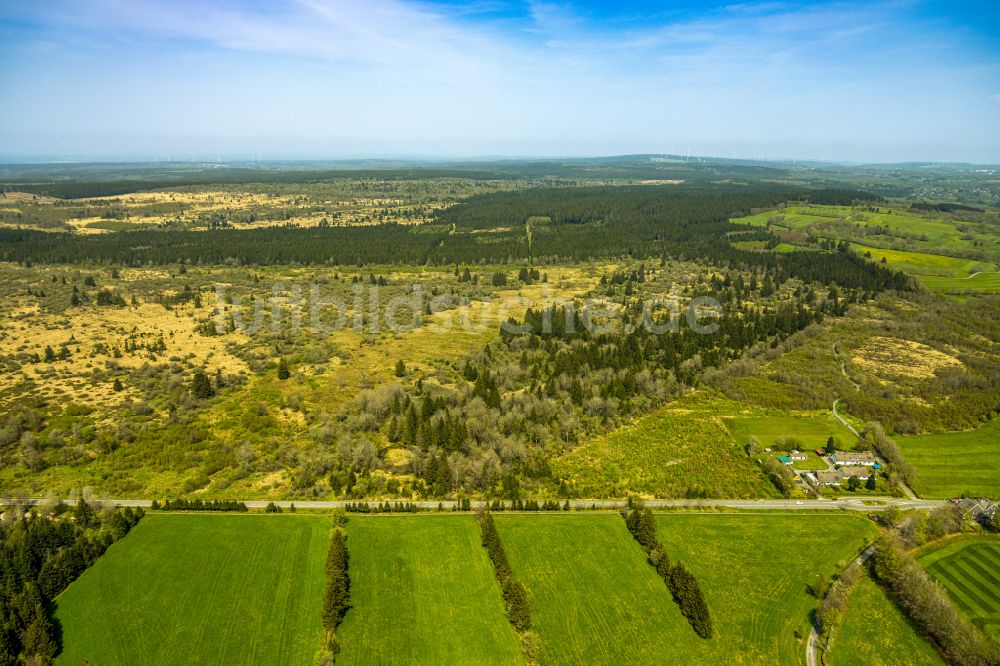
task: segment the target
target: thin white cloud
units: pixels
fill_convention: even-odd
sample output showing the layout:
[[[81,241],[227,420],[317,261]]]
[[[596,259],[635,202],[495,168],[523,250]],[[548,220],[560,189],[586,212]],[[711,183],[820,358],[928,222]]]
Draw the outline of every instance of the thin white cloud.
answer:
[[[923,137],[936,134],[939,118],[963,114],[958,100],[992,95],[997,73],[969,74],[950,65],[956,39],[945,31],[916,33],[905,25],[899,2],[804,4],[769,2],[734,5],[690,19],[599,22],[565,2],[534,0],[523,17],[511,17],[489,0],[465,7],[399,0],[281,0],[268,4],[187,0],[54,0],[17,9],[53,29],[36,41],[63,43],[63,62],[38,81],[61,75],[69,79],[73,109],[40,95],[0,112],[0,126],[30,127],[41,123],[114,128],[129,123],[149,130],[182,125],[188,133],[297,134],[303,137],[412,137],[465,153],[489,151],[544,152],[531,146],[620,145],[623,150],[669,150],[672,142],[694,138],[738,141],[844,139],[863,142],[884,136]],[[76,49],[128,54],[137,62],[195,63],[189,71],[146,77],[107,55],[106,71],[119,71],[121,98],[75,77]],[[998,131],[970,121],[955,123],[995,138]],[[48,52],[29,57],[56,63],[59,55]],[[930,101],[916,88],[945,91]],[[231,100],[240,100],[240,114],[228,112]]]

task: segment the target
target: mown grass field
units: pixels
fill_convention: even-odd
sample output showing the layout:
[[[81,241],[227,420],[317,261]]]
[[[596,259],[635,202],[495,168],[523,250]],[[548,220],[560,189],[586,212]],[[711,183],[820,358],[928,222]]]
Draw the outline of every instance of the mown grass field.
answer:
[[[644,554],[628,532],[622,518],[616,514],[564,515],[511,515],[495,513],[495,520],[515,575],[529,590],[534,631],[538,637],[538,660],[540,664],[617,664],[672,663],[677,656],[688,650],[698,648],[699,639],[678,611],[663,581],[647,563]]]
[[[523,661],[517,635],[505,617],[503,600],[474,518],[468,515],[351,517],[347,528],[353,603],[338,631],[341,650],[336,664],[515,664]]]
[[[713,616],[716,635],[711,641],[701,641],[692,634],[687,642],[692,655],[704,655],[697,659],[686,659],[682,651],[672,663],[757,664],[804,664],[806,650],[795,634],[808,635],[810,613],[818,601],[807,592],[807,585],[819,575],[829,576],[858,553],[875,536],[875,527],[859,516],[828,514],[737,514],[721,516],[691,513],[666,513],[657,516],[660,538],[673,558],[681,560],[697,576]]]
[[[921,282],[931,290],[952,294],[975,293],[991,293],[1000,292],[1000,272],[983,272],[967,277],[937,277],[929,276],[920,278]]]
[[[797,641],[794,631],[807,632],[809,611],[817,603],[805,589],[816,574],[832,574],[839,562],[851,558],[874,533],[874,527],[859,517],[837,515],[663,514],[657,517],[662,540],[673,557],[682,560],[697,575],[713,615],[716,635],[708,641],[698,637],[679,613],[663,581],[655,573],[617,515],[496,515],[496,521],[516,574],[529,590],[541,664],[705,663],[774,664],[804,664],[804,646]]]
[[[757,438],[763,447],[785,450],[789,448],[786,444],[781,444],[782,438],[791,438],[799,443],[796,447],[806,451],[825,448],[829,437],[833,436],[839,440],[842,447],[852,448],[856,440],[853,434],[827,411],[808,414],[787,414],[724,418],[723,421],[739,444],[745,444],[751,435]],[[827,468],[824,463],[820,468]]]
[[[769,226],[769,220],[776,219],[772,226],[789,229],[799,229],[813,224],[836,221],[838,215],[817,215],[807,211],[811,207],[804,207],[790,206],[785,209],[768,211],[741,218],[733,218],[733,222],[741,224],[749,224],[755,226]]]
[[[963,278],[979,271],[996,271],[996,266],[985,262],[936,254],[877,248],[856,243],[852,243],[852,247],[860,254],[870,253],[873,261],[880,262],[882,258],[886,258],[886,264],[891,267],[905,272],[922,276],[937,276],[957,278]]]
[[[921,565],[938,581],[944,586],[961,611],[977,626],[996,639],[1000,639],[1000,538],[993,535],[961,537],[925,552],[918,558]]]
[[[768,497],[774,494],[773,486],[764,478],[756,464],[747,457],[742,445],[737,443],[718,419],[719,410],[731,406],[728,402],[693,395],[674,402],[631,425],[584,443],[565,455],[551,460],[554,475],[564,480],[581,497],[612,496],[623,497],[633,493],[666,497]]]
[[[902,610],[867,576],[863,576],[858,582],[850,598],[848,611],[828,653],[828,663],[832,666],[937,666],[945,663],[928,641],[923,637]]]
[[[322,636],[321,618],[323,567],[329,545],[330,519],[325,517],[277,515],[167,515],[147,515],[128,536],[116,544],[58,598],[56,616],[62,627],[64,648],[57,663],[73,666],[88,662],[95,665],[246,664],[312,664]]]
[[[997,497],[1000,493],[1000,461],[997,457],[997,444],[1000,440],[1000,420],[995,420],[972,431],[908,436],[899,436],[897,440],[903,450],[906,460],[915,467],[917,472],[914,490],[923,496],[940,498],[958,496],[964,493],[978,497]]]

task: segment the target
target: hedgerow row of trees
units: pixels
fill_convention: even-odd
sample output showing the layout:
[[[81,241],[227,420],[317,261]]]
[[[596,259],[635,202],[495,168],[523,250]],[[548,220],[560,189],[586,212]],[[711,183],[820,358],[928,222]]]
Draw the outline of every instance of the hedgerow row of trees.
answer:
[[[20,507],[7,507],[15,518],[0,524],[0,659],[0,666],[12,666],[19,663],[42,665],[51,664],[61,648],[59,634],[52,620],[53,605],[52,600],[93,563],[113,543],[127,534],[143,516],[142,508],[112,509],[101,511],[81,499],[73,510],[60,502],[50,516],[41,516],[33,511],[22,517]]]
[[[829,645],[833,631],[841,624],[848,610],[848,603],[852,589],[861,575],[861,569],[856,560],[846,567],[829,586],[825,586],[826,580],[820,577],[821,583],[816,583],[811,586],[813,592],[821,600],[816,612],[816,624],[819,636],[825,645]]]
[[[182,498],[176,499],[167,499],[162,505],[155,499],[150,508],[154,510],[177,511],[205,511],[228,512],[247,512],[248,509],[245,503],[231,500],[204,500],[198,499],[190,500]]]
[[[869,439],[875,452],[890,464],[893,478],[909,485],[913,483],[915,475],[915,470],[905,459],[902,450],[894,440],[887,436],[881,424],[876,422],[868,422],[865,431],[866,439]]]
[[[322,615],[323,625],[326,632],[326,648],[330,654],[336,654],[340,649],[337,641],[335,631],[351,606],[350,595],[349,557],[345,532],[335,526],[325,567],[326,577]]]
[[[878,541],[872,557],[872,569],[875,576],[887,586],[896,600],[907,612],[920,629],[935,642],[949,663],[959,666],[989,666],[1000,662],[1000,648],[969,623],[954,606],[941,586],[933,581],[912,555],[907,552],[894,534],[886,533]]]
[[[514,579],[505,550],[494,522],[492,514],[488,511],[482,511],[477,516],[481,531],[482,543],[489,555],[505,601],[506,614],[513,627],[520,632],[527,631],[531,626],[530,610],[527,592],[521,583]]]
[[[706,639],[711,638],[713,633],[712,619],[698,582],[694,575],[685,568],[681,562],[671,563],[670,558],[664,546],[657,539],[655,517],[651,510],[636,507],[624,515],[627,527],[635,539],[646,551],[649,562],[664,580],[681,612],[699,636]]]
[[[397,502],[391,503],[387,501],[374,504],[366,502],[354,502],[348,503],[344,506],[344,510],[349,513],[360,513],[364,514],[375,513],[418,513],[421,509],[415,503],[409,502]]]

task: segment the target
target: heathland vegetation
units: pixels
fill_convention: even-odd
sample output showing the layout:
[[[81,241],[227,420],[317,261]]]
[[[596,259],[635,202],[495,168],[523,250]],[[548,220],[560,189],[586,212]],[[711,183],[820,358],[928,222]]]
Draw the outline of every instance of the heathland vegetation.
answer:
[[[761,497],[794,492],[747,447],[749,437],[814,447],[822,429],[847,448],[879,446],[873,436],[857,443],[824,412],[839,398],[841,411],[861,429],[878,422],[889,436],[974,429],[994,413],[999,395],[994,298],[962,302],[928,294],[890,262],[870,261],[847,243],[869,224],[899,235],[911,221],[933,240],[950,239],[991,254],[989,211],[914,209],[904,213],[860,191],[759,184],[602,185],[448,176],[379,181],[365,174],[335,181],[328,192],[311,181],[233,186],[135,193],[108,200],[9,199],[40,219],[45,207],[130,219],[169,213],[148,206],[174,206],[185,223],[92,235],[71,225],[56,233],[23,227],[0,230],[0,255],[9,260],[0,288],[13,307],[3,326],[0,445],[8,454],[0,475],[5,486],[28,495],[88,486],[120,495],[177,496],[197,491],[207,499],[258,497],[423,499],[475,495],[493,498],[614,496]],[[785,215],[787,228],[844,232],[801,251],[769,252],[783,232],[767,215]],[[289,220],[320,214],[328,223],[269,226],[234,219],[284,207]],[[730,398],[688,419],[687,392],[709,384]],[[370,203],[382,196],[425,208],[407,224]],[[921,466],[897,458],[882,477],[886,492],[910,465]],[[337,196],[371,213],[334,216]],[[188,228],[209,211],[224,218],[197,232]]]
[[[0,168],[0,300],[0,491],[17,506],[4,516],[0,585],[0,663],[47,663],[62,644],[64,663],[518,663],[802,663],[814,624],[828,659],[876,660],[865,623],[880,617],[916,662],[991,663],[997,572],[991,544],[926,555],[912,549],[960,530],[994,530],[988,517],[973,523],[960,505],[902,514],[892,496],[996,495],[994,445],[1000,405],[1000,239],[995,181],[948,168],[799,170],[633,158],[395,170],[128,169],[124,180],[96,166]],[[787,508],[814,509],[813,496],[855,499],[824,505],[871,509],[869,518],[828,513],[645,513],[641,498],[788,498]],[[156,500],[153,511],[129,533],[140,513],[51,504],[53,516],[22,517],[26,497],[68,497],[72,493]],[[625,515],[571,510],[629,496],[637,510]],[[880,531],[870,579],[854,564]],[[329,505],[302,507],[305,500],[339,500],[332,526]],[[441,501],[455,501],[455,515],[432,510]],[[845,452],[879,467],[843,463]]]

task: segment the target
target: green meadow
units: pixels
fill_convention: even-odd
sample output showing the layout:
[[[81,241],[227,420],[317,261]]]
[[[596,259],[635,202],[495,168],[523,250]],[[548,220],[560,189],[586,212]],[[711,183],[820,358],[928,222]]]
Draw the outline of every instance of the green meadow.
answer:
[[[995,419],[989,423],[971,431],[896,437],[906,459],[916,470],[915,491],[926,497],[946,498],[966,494],[977,497],[1000,497],[1000,461],[997,457],[997,444],[1000,440],[1000,419]]]
[[[673,558],[681,560],[697,577],[713,615],[717,635],[711,640],[697,642],[698,663],[785,664],[804,663],[805,647],[799,637],[808,635],[811,613],[818,601],[807,592],[807,585],[820,576],[830,576],[859,552],[875,535],[874,525],[859,516],[832,514],[734,514],[725,516],[691,513],[668,513],[657,516],[661,541]]]
[[[880,262],[884,258],[887,266],[912,274],[922,276],[934,276],[950,278],[965,278],[977,272],[984,271],[989,272],[996,271],[996,266],[985,262],[962,258],[929,253],[877,248],[856,243],[852,243],[852,247],[860,254],[870,253],[872,261]]]
[[[797,204],[741,218],[734,218],[732,222],[762,226],[769,226],[794,230],[800,230],[813,225],[827,225],[834,223],[856,226],[885,227],[893,234],[913,238],[915,243],[938,248],[963,246],[962,233],[952,221],[942,218],[926,217],[914,213],[888,208],[880,208],[878,212],[847,206],[829,206]]]
[[[544,665],[579,664],[670,663],[685,651],[698,648],[701,641],[680,614],[663,581],[646,562],[645,554],[626,529],[623,518],[616,514],[569,515],[563,514],[513,515],[495,514],[495,521],[506,549],[515,577],[526,586],[530,596],[534,632],[538,638],[538,661]]]
[[[131,533],[114,545],[57,599],[56,617],[63,629],[63,650],[57,663],[76,666],[85,662],[96,665],[248,664],[311,664],[322,637],[321,619],[323,567],[330,540],[330,518],[281,515],[165,515],[147,515]]]
[[[807,634],[810,610],[817,604],[805,587],[818,575],[830,575],[874,536],[874,527],[861,517],[825,514],[701,514],[679,513],[657,515],[660,537],[671,556],[684,562],[697,576],[714,618],[715,636],[707,641],[698,637],[680,615],[664,583],[650,566],[618,515],[496,515],[496,521],[516,575],[530,591],[540,664],[704,663],[803,664],[806,650],[796,635]]]
[[[841,626],[837,630],[826,661],[833,666],[936,666],[946,664],[930,643],[922,636],[902,609],[886,595],[884,591],[867,576],[862,576],[851,594],[848,611]]]
[[[995,639],[1000,639],[1000,537],[993,535],[971,536],[965,535],[928,550],[919,556],[919,562],[936,580],[942,584],[961,611],[977,626]]]
[[[965,277],[940,277],[928,276],[919,278],[928,289],[951,294],[977,293],[993,293],[1000,292],[1000,272],[983,272]]]
[[[807,451],[826,447],[828,439],[831,435],[838,439],[843,447],[852,448],[857,438],[828,411],[803,414],[785,414],[754,416],[724,417],[723,421],[739,444],[745,444],[750,436],[756,437],[764,447],[787,450],[790,446],[782,441],[790,440],[798,443],[795,447]]]
[[[846,206],[821,206],[797,204],[731,220],[736,223],[767,227],[777,231],[799,232],[822,238],[848,239],[857,253],[870,256],[875,263],[884,260],[888,266],[916,276],[930,290],[949,294],[994,293],[1000,291],[1000,273],[995,263],[967,258],[970,252],[983,252],[984,244],[993,242],[994,235],[986,226],[960,222],[944,217],[925,216],[912,212],[880,207],[878,212]],[[802,249],[783,241],[774,251],[779,252]],[[805,240],[803,235],[800,240],[791,239],[791,243],[800,243]],[[891,244],[895,249],[884,248]]]
[[[814,210],[810,207],[798,206],[790,206],[784,209],[768,211],[745,217],[732,219],[732,221],[739,224],[749,224],[755,226],[771,226],[794,230],[803,228],[813,224],[834,222],[839,216],[839,207],[830,207]],[[832,213],[830,214],[815,214],[817,213]],[[850,209],[846,208],[847,212],[848,215]]]
[[[517,636],[504,613],[503,599],[487,554],[480,542],[479,527],[472,515],[447,515],[413,516],[352,516],[347,528],[350,563],[352,606],[337,632],[341,648],[336,664],[515,664],[523,661]]]

